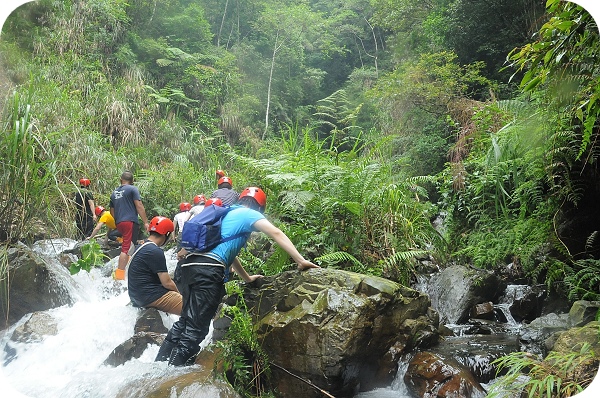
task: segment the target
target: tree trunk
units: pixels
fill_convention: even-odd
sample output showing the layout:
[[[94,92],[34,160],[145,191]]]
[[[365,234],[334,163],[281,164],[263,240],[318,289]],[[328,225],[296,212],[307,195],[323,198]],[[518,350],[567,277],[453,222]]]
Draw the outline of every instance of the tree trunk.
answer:
[[[276,57],[276,55],[282,44],[278,44],[279,32],[277,32],[275,43],[273,51],[270,71],[268,83],[267,100],[266,108],[265,123],[265,128],[262,136],[262,140],[266,139],[266,135],[269,127],[269,120],[270,104],[271,92],[272,80],[274,68]]]
[[[220,47],[220,40],[223,27],[225,18],[227,13],[228,5],[228,0],[226,0],[225,7],[223,13],[222,20],[220,25],[219,32],[217,38],[217,42],[216,46],[219,47]]]

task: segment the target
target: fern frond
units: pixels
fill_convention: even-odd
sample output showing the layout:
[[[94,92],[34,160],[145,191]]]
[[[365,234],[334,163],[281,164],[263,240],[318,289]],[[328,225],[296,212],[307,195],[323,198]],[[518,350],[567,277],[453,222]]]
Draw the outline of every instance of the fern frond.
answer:
[[[585,246],[586,250],[591,250],[593,247],[595,242],[598,235],[598,231],[593,231],[588,237],[586,240]]]
[[[384,261],[384,265],[390,267],[396,267],[401,264],[413,259],[420,257],[426,256],[430,254],[430,252],[426,250],[413,250],[409,251],[399,252],[393,254],[392,256],[387,257]]]
[[[339,252],[328,253],[314,259],[314,261],[321,265],[334,265],[338,264],[342,262],[348,262],[358,267],[365,268],[365,266],[360,261],[350,254],[342,251],[337,251]]]

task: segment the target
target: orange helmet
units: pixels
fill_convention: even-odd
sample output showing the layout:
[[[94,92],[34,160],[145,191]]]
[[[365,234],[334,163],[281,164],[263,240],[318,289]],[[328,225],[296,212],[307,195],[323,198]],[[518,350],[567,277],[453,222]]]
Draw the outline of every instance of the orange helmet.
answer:
[[[89,179],[85,178],[82,178],[79,180],[80,186],[87,187],[91,184],[91,181]]]
[[[184,202],[179,205],[179,208],[181,212],[185,211],[189,211],[191,208],[191,204],[187,202]]]
[[[155,216],[151,221],[149,227],[149,232],[156,232],[163,235],[166,235],[174,231],[174,224],[169,218],[161,216]]]
[[[233,184],[231,178],[226,176],[222,176],[218,181],[217,185],[220,185],[224,183],[227,183],[230,184],[233,188]]]
[[[204,195],[200,194],[201,195],[196,195],[193,200],[194,205],[196,205],[201,204],[206,202],[206,199]]]
[[[217,170],[216,171],[216,176],[217,178],[221,178],[225,176],[226,175],[224,171],[220,169],[219,169]]]
[[[261,189],[257,187],[248,187],[240,194],[239,199],[241,199],[244,197],[252,197],[258,204],[263,210],[266,206],[266,196],[265,192]]]
[[[97,206],[95,209],[95,214],[96,216],[100,216],[105,209],[103,206]]]
[[[213,204],[217,206],[222,207],[223,205],[222,200],[218,198],[210,198],[212,199],[208,199],[205,204],[206,207],[211,206],[209,205]]]

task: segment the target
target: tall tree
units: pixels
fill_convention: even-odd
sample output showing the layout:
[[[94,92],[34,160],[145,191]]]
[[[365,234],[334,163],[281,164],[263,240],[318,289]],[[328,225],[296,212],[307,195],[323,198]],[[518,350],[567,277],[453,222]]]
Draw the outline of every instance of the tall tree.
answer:
[[[271,99],[275,67],[279,57],[285,55],[289,63],[295,62],[303,66],[305,47],[315,42],[318,35],[324,26],[324,22],[320,14],[312,11],[305,3],[286,5],[275,3],[267,3],[260,17],[255,24],[255,29],[263,35],[265,42],[269,44],[270,50],[270,64],[267,85],[267,92],[265,116],[265,123],[262,138],[265,139],[270,126]]]

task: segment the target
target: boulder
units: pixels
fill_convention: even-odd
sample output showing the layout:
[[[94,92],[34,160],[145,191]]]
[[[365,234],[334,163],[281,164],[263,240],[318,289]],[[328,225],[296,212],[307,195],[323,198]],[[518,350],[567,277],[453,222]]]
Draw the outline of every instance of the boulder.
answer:
[[[7,324],[1,324],[0,328],[7,327],[20,319],[26,314],[38,311],[43,311],[65,305],[72,305],[74,301],[71,292],[75,291],[74,282],[69,276],[69,272],[58,262],[48,262],[39,254],[24,245],[7,249],[8,267],[8,277],[7,281],[0,281],[0,319],[7,320]]]
[[[401,354],[419,346],[426,347],[438,341],[438,319],[436,311],[431,310],[429,296],[386,279],[344,271],[323,269],[312,269],[304,272],[290,271],[271,277],[266,277],[246,286],[244,292],[246,303],[253,315],[258,338],[271,361],[276,365],[273,370],[278,389],[283,396],[321,397],[322,393],[315,388],[311,388],[301,379],[310,380],[313,384],[335,396],[351,396],[358,390],[364,391],[390,384],[396,372],[397,362]]]
[[[569,319],[571,326],[577,327],[585,325],[592,321],[594,321],[597,314],[600,309],[600,301],[587,301],[581,300],[573,303],[573,304],[569,312]]]
[[[546,354],[544,341],[549,338],[555,333],[564,331],[569,328],[569,318],[568,314],[548,314],[535,319],[530,323],[524,326],[519,333],[521,342],[524,347],[524,350],[532,353],[544,355]]]
[[[508,307],[513,318],[518,322],[527,321],[531,321],[541,315],[543,307],[547,294],[544,285],[537,285],[533,286],[525,285],[508,285],[504,295],[500,300],[500,304],[508,304]]]
[[[492,302],[481,303],[476,305],[472,307],[470,314],[471,318],[480,319],[491,320],[495,320],[495,311],[494,306]]]
[[[593,321],[581,327],[575,327],[563,332],[558,336],[557,340],[552,348],[552,351],[563,353],[568,353],[576,351],[579,352],[584,342],[589,344],[596,360],[600,360],[600,338],[599,340],[600,325],[600,321]]]
[[[404,381],[411,393],[417,397],[434,397],[441,398],[446,397],[451,398],[458,397],[481,398],[485,397],[486,393],[480,384],[469,371],[467,368],[451,357],[446,357],[426,351],[417,353],[411,360],[404,377]]]
[[[163,322],[159,310],[151,307],[146,309],[140,309],[140,311],[134,327],[134,335],[114,349],[104,362],[105,365],[114,366],[118,366],[123,364],[133,358],[139,358],[148,347],[149,345],[154,344],[160,346],[163,342],[168,331]]]
[[[586,388],[598,373],[600,362],[600,340],[598,336],[600,329],[600,322],[593,321],[583,326],[572,328],[564,332],[560,333],[552,349],[553,352],[565,357],[582,352],[583,345],[587,343],[589,346],[589,351],[584,351],[583,355],[577,355],[576,359],[570,361],[569,379],[575,381],[583,387]],[[556,366],[555,362],[549,356],[544,359],[544,362],[548,368]]]
[[[168,331],[163,322],[160,312],[155,308],[149,308],[145,309],[141,309],[134,328],[134,333],[143,332],[152,332],[160,334],[166,334]]]
[[[162,398],[167,397],[190,398],[204,397],[217,398],[242,398],[226,381],[214,376],[213,367],[216,353],[208,350],[203,350],[199,356],[204,358],[205,363],[198,359],[195,361],[198,366],[179,368],[177,373],[171,372],[167,373],[162,377],[154,379],[137,380],[129,383],[121,389],[115,398]]]
[[[160,346],[164,340],[164,335],[151,332],[139,332],[115,348],[103,363],[105,365],[116,367],[125,363],[133,358],[139,358],[151,343]]]
[[[444,269],[430,277],[424,292],[430,295],[433,307],[437,310],[445,323],[452,324],[464,323],[469,317],[471,308],[480,303],[494,301],[504,289],[504,285],[496,275],[489,271],[456,265]]]
[[[35,312],[24,322],[15,328],[9,340],[4,347],[4,366],[8,365],[14,359],[19,355],[19,351],[27,348],[21,348],[17,349],[15,343],[30,343],[41,342],[45,336],[52,336],[58,333],[57,321],[54,317],[46,312]]]
[[[11,336],[11,341],[25,343],[39,342],[42,341],[44,336],[52,336],[57,334],[58,332],[57,322],[52,315],[45,312],[34,312],[28,320],[21,325],[15,328]]]

